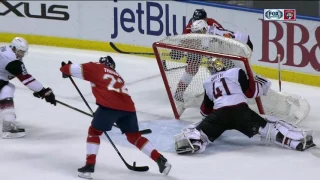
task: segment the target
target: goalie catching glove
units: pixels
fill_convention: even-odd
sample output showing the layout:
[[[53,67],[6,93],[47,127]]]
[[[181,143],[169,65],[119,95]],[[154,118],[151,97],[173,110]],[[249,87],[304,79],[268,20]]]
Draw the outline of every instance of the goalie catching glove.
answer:
[[[56,105],[55,95],[54,95],[53,91],[49,88],[43,88],[42,90],[38,92],[34,92],[33,94],[35,97],[43,99],[43,97],[46,101],[46,102],[50,103],[54,105]]]

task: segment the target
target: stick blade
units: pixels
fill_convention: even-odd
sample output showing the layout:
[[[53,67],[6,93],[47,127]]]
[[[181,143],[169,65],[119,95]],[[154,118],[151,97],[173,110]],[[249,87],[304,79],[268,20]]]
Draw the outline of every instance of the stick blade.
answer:
[[[128,169],[134,171],[141,172],[145,172],[149,170],[149,167],[147,166],[137,166],[139,167],[128,165],[130,164],[126,164]]]
[[[140,133],[143,134],[151,134],[152,132],[152,130],[150,129],[143,129],[145,130],[141,130]]]

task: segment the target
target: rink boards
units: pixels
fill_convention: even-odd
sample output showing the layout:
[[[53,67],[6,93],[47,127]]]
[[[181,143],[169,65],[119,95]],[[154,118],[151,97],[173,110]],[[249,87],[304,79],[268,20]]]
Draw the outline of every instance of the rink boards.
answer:
[[[32,44],[74,48],[111,52],[115,52],[108,42],[113,42],[120,50],[130,52],[145,52],[152,53],[151,44],[165,37],[180,34],[192,15],[195,8],[203,8],[207,11],[208,17],[212,17],[222,24],[226,29],[238,30],[249,34],[254,45],[253,56],[251,60],[255,72],[273,79],[278,79],[278,71],[277,54],[281,55],[282,80],[311,85],[320,86],[320,59],[319,38],[320,34],[319,19],[297,16],[297,20],[288,22],[282,21],[264,21],[262,11],[242,8],[232,8],[228,6],[223,6],[197,3],[195,4],[165,1],[161,2],[149,1],[111,1],[93,2],[80,1],[56,2],[50,1],[44,2],[29,1],[17,7],[22,16],[12,13],[8,13],[1,16],[1,20],[6,26],[0,26],[0,42],[10,42],[14,36],[23,36]],[[20,2],[9,2],[14,6]],[[236,12],[237,16],[227,16]]]

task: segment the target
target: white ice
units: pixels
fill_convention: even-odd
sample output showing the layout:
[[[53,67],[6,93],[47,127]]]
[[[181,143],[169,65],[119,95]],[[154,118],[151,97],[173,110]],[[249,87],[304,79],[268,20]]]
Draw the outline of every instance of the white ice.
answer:
[[[178,156],[173,151],[173,134],[178,133],[186,121],[177,121],[172,119],[173,115],[155,59],[101,52],[36,46],[31,46],[29,54],[25,59],[25,63],[29,72],[47,87],[51,87],[59,100],[89,112],[69,79],[63,79],[59,70],[61,61],[71,60],[75,63],[81,63],[89,61],[97,61],[99,57],[108,54],[113,56],[116,62],[117,69],[127,82],[130,93],[135,101],[141,128],[151,128],[153,133],[147,136],[173,165],[171,172],[167,177],[160,174],[157,165],[137,149],[126,142],[125,138],[116,128],[110,134],[124,157],[130,163],[136,161],[138,165],[149,165],[150,171],[141,173],[130,171],[126,168],[108,141],[104,137],[99,152],[94,179],[99,180],[165,180],[279,180],[319,180],[320,159],[313,156],[309,151],[303,152],[298,152],[277,147],[271,147],[261,144],[258,137],[250,139],[239,133],[234,131],[227,132],[209,147],[207,152],[201,155],[187,156]],[[85,145],[87,133],[91,118],[60,105],[52,106],[44,101],[33,97],[32,92],[16,79],[12,81],[16,86],[15,103],[18,120],[21,126],[25,127],[27,134],[26,138],[8,140],[0,139],[0,180],[73,180],[80,179],[77,175],[77,169],[85,164]],[[320,88],[284,82],[283,87],[284,91],[301,95],[307,99],[311,106],[310,116],[300,125],[314,129],[315,143],[320,143],[320,127],[318,110],[320,109]],[[89,83],[81,80],[75,80],[94,110],[96,107]],[[183,120],[194,120],[201,118],[197,109],[187,110]],[[277,84],[275,80],[272,88],[277,89]]]

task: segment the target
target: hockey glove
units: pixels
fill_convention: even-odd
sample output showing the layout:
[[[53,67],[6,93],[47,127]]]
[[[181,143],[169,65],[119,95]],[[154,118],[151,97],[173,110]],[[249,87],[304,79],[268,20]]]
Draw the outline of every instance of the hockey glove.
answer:
[[[266,95],[268,92],[271,86],[271,81],[270,81],[267,79],[259,75],[256,75],[255,77],[255,81],[260,85],[263,91],[263,95]]]
[[[62,72],[62,77],[65,78],[71,77],[70,76],[63,73]],[[61,62],[61,67],[62,67],[67,64],[65,62]],[[68,64],[72,64],[72,62],[70,61],[68,61]]]
[[[46,102],[50,103],[56,106],[56,102],[54,93],[53,92],[50,88],[43,88],[42,90],[38,92],[34,92],[33,94],[34,96],[42,99],[45,98]]]

